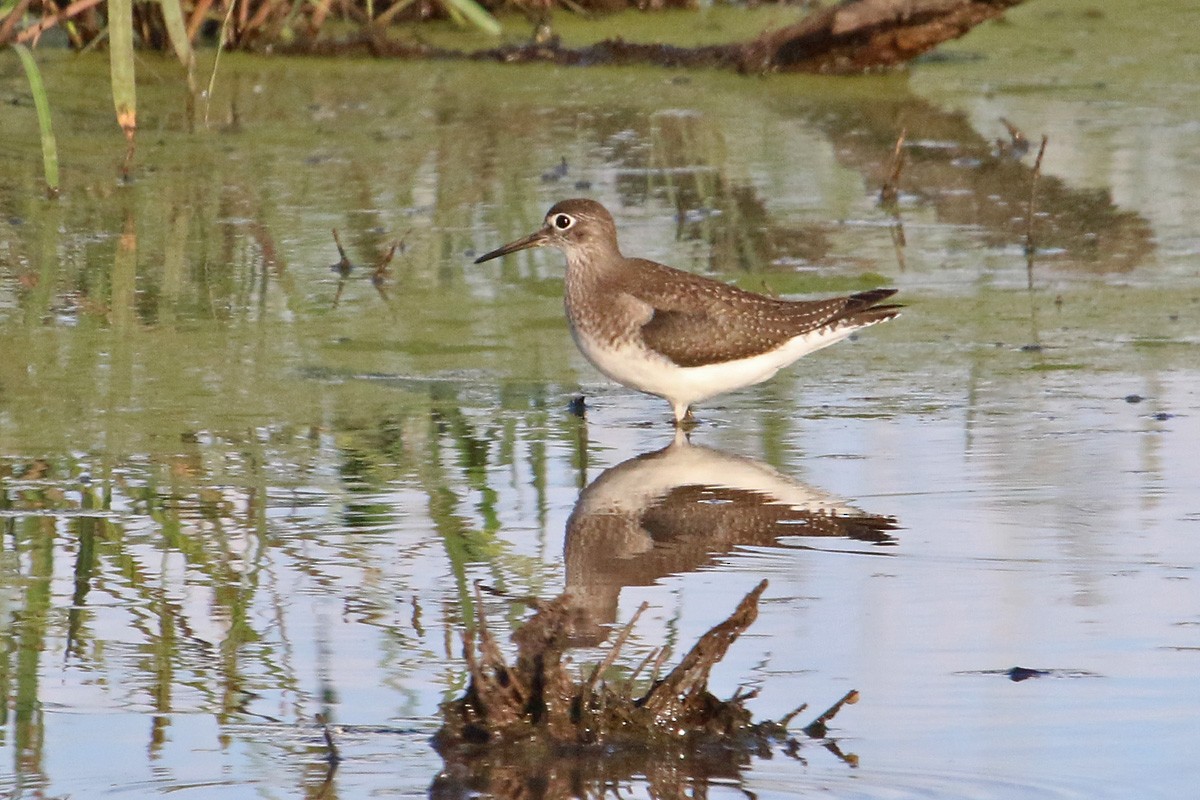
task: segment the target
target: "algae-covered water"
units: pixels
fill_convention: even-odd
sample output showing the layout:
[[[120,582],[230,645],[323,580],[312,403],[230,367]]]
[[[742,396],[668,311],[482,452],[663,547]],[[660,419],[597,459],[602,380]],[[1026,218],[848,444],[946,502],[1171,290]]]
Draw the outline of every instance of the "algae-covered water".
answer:
[[[16,56],[0,56],[0,696],[0,791],[12,797],[361,797],[426,795],[442,761],[429,746],[440,702],[465,688],[459,632],[475,612],[477,580],[518,598],[576,590],[592,601],[599,632],[573,658],[585,666],[602,658],[604,630],[649,603],[622,659],[625,670],[664,642],[678,654],[767,576],[760,618],[712,677],[719,695],[750,686],[756,715],[776,719],[806,700],[815,713],[854,687],[862,697],[833,720],[830,737],[664,784],[617,772],[609,780],[624,796],[893,797],[1187,797],[1200,779],[1200,297],[1200,58],[1191,45],[1200,15],[1186,3],[1094,4],[1033,1],[899,75],[851,79],[660,71],[222,57],[204,122],[188,134],[179,68],[149,55],[139,61],[141,128],[133,182],[116,180],[124,149],[107,94],[105,56],[39,52],[61,150],[63,195],[43,200],[35,116]],[[672,443],[667,404],[606,382],[574,349],[561,312],[561,255],[537,250],[475,267],[473,256],[534,229],[551,203],[568,196],[596,197],[615,213],[624,251],[790,297],[894,285],[908,308],[901,318],[804,360],[771,381],[700,405],[692,450],[639,459]],[[800,516],[766,531],[730,509],[732,489]],[[901,129],[908,152],[896,209],[880,206],[877,194]],[[832,510],[844,521],[893,518],[885,536],[813,528],[806,513]],[[591,539],[587,515],[613,507],[632,514],[625,539]],[[485,604],[499,634],[524,618],[526,606],[488,594]],[[677,487],[703,490],[679,527],[660,514]],[[331,719],[343,762],[331,775],[316,714]],[[1047,135],[1031,231],[1026,216],[1041,135]],[[1015,158],[1002,117],[1023,131],[1033,147]],[[334,228],[355,267],[338,273]]]

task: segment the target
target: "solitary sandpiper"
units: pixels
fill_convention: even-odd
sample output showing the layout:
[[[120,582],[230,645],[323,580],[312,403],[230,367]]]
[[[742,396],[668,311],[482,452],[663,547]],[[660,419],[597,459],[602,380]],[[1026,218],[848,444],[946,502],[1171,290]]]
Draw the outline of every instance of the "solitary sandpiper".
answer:
[[[528,248],[553,245],[566,255],[565,308],[573,338],[585,357],[606,376],[624,385],[670,401],[677,426],[691,420],[690,406],[720,394],[767,380],[779,370],[807,354],[846,338],[859,329],[896,317],[901,306],[878,304],[895,293],[895,289],[879,289],[816,301],[790,301],[757,294],[721,282],[643,259],[627,258],[620,252],[614,218],[600,203],[586,199],[569,199],[553,205],[541,229],[477,258],[475,264]]]

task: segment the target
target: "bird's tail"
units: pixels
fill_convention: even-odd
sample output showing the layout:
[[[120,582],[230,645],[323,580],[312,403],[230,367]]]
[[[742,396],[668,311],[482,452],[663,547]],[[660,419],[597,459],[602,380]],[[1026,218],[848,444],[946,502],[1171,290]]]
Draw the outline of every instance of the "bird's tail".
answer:
[[[845,308],[837,321],[852,324],[856,326],[864,326],[892,319],[900,313],[904,306],[897,304],[891,304],[879,305],[880,302],[896,294],[897,290],[888,288],[871,290],[851,295],[847,298]]]

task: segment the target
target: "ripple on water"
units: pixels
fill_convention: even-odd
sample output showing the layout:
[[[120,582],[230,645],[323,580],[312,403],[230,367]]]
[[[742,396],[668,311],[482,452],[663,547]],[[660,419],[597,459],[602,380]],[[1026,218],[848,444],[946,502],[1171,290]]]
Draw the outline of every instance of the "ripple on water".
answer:
[[[904,798],[952,798],[956,800],[1101,800],[1129,797],[1128,786],[1120,787],[1089,778],[1047,781],[1004,776],[979,775],[951,772],[922,772],[902,770],[861,769],[817,774],[786,774],[775,769],[781,762],[768,762],[769,771],[753,770],[743,787],[761,800],[772,798],[836,797],[840,800],[900,800]],[[1163,795],[1138,791],[1138,798],[1155,798]]]

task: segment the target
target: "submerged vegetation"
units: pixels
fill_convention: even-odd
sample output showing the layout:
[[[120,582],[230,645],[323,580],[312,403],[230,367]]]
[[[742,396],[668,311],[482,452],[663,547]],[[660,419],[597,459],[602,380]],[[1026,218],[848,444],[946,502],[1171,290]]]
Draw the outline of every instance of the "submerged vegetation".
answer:
[[[216,46],[206,94],[211,96],[222,52],[231,49],[331,56],[353,54],[409,59],[472,59],[508,63],[546,62],[561,65],[603,65],[645,63],[674,67],[718,67],[756,74],[779,71],[849,74],[896,67],[1000,14],[1023,0],[852,0],[814,10],[792,23],[743,41],[687,47],[660,42],[639,45],[619,37],[576,48],[566,47],[551,27],[551,0],[440,0],[396,0],[378,5],[372,0],[356,0],[335,4],[330,0],[305,3],[271,0],[161,0],[152,4],[121,0],[77,0],[62,9],[52,0],[16,0],[0,10],[0,46],[35,44],[54,27],[64,31],[72,48],[81,51],[105,41],[110,54],[110,79],[117,120],[127,143],[120,175],[128,181],[136,147],[137,119],[134,45],[161,51],[172,50],[186,70],[188,129],[194,129],[197,88],[194,46],[201,39]],[[517,10],[534,24],[533,35],[524,41],[469,51],[432,46],[421,39],[392,39],[387,30],[391,23],[445,17],[498,37],[503,30],[490,10]],[[37,69],[28,52],[20,49],[38,107],[48,192],[57,192],[57,176],[51,166],[57,161],[53,137],[48,134],[48,110]],[[557,0],[565,8],[584,15],[633,8],[695,7],[693,0]]]

